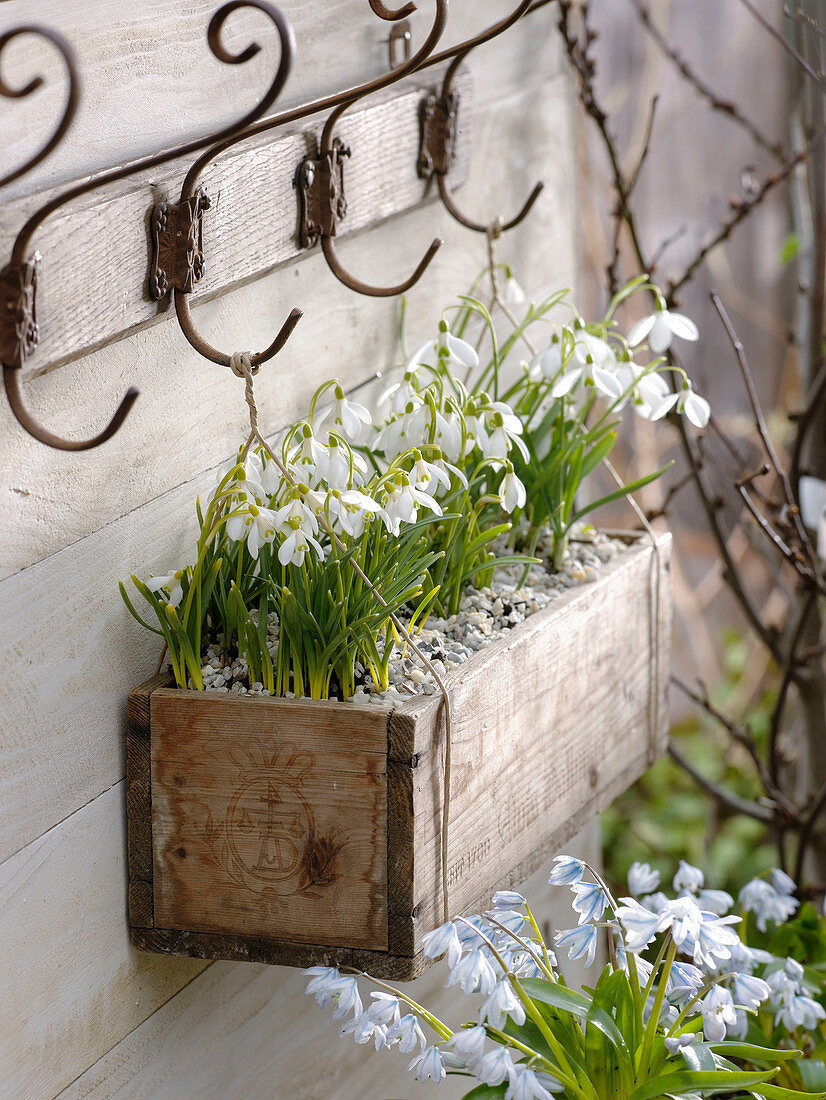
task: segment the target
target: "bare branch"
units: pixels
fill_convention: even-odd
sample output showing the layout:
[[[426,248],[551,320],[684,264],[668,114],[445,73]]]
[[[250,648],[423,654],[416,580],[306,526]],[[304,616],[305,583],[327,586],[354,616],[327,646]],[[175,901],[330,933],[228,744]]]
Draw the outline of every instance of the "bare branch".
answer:
[[[699,787],[714,798],[718,803],[733,812],[751,817],[768,825],[774,821],[774,815],[772,810],[765,806],[742,798],[725,788],[711,781],[698,771],[682,752],[670,741],[668,747],[668,754],[683,770],[687,772]]]
[[[823,87],[824,83],[823,75],[816,72],[780,32],[773,27],[758,10],[751,0],[740,0],[740,2],[796,62],[798,66],[820,86]]]

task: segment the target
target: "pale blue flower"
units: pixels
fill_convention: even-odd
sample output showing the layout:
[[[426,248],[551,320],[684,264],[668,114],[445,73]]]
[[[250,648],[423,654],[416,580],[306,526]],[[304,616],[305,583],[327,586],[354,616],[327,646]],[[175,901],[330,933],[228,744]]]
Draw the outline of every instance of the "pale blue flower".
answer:
[[[695,894],[704,886],[704,874],[700,869],[688,863],[684,860],[680,860],[678,869],[673,879],[673,887],[675,891],[680,892],[684,891]]]
[[[388,1026],[397,1022],[400,1017],[400,1000],[395,995],[381,991],[371,993],[373,1001],[367,1011],[368,1017],[372,1022]]]
[[[718,985],[714,985],[701,1001],[700,1006],[703,1022],[703,1030],[706,1040],[710,1042],[720,1042],[725,1039],[727,1026],[737,1026],[737,1017],[731,993]]]
[[[525,1011],[512,986],[508,979],[502,979],[497,982],[495,987],[480,1008],[479,1021],[485,1020],[500,1031],[504,1026],[507,1017],[510,1016],[520,1027],[525,1021]]]
[[[334,1019],[340,1019],[351,1013],[358,1016],[362,1013],[363,1007],[358,988],[356,976],[342,976],[328,986],[332,999],[336,1002],[336,1007],[332,1015]]]
[[[497,974],[486,954],[480,947],[475,947],[463,956],[451,970],[446,986],[458,985],[464,994],[481,993],[486,996],[491,993],[497,981]]]
[[[774,868],[771,873],[772,884],[777,892],[782,895],[790,896],[795,894],[797,888],[793,879],[787,874],[779,868]]]
[[[388,1028],[386,1037],[389,1046],[397,1044],[401,1053],[409,1053],[415,1050],[417,1046],[424,1048],[426,1040],[417,1016],[413,1013],[408,1013]]]
[[[702,911],[694,899],[685,893],[680,896],[668,902],[662,912],[661,917],[664,922],[663,929],[668,927],[678,948],[682,948],[688,941],[693,942],[703,922],[703,915]]]
[[[761,879],[753,879],[742,888],[739,895],[739,903],[746,911],[755,913],[758,930],[767,931],[767,922],[784,923],[798,908],[798,901],[790,895],[778,892],[773,884]]]
[[[707,910],[717,915],[725,915],[732,907],[734,903],[733,897],[725,891],[705,888],[699,891],[698,899],[698,903],[702,909]]]
[[[372,1037],[377,1052],[387,1046],[387,1027],[370,1019],[369,1014],[365,1011],[361,1015],[353,1017],[342,1026],[338,1033],[342,1037],[352,1033],[358,1045],[366,1044]]]
[[[635,899],[629,897],[621,899],[625,904],[619,907],[616,914],[625,929],[625,943],[627,950],[636,953],[645,948],[654,938],[656,934],[664,929],[670,922],[667,914],[657,913],[645,907]]]
[[[734,999],[737,1005],[747,1009],[757,1009],[759,1005],[769,998],[771,991],[767,982],[758,977],[739,973],[734,976],[732,987]]]
[[[433,931],[425,935],[422,940],[422,948],[424,956],[430,959],[435,959],[446,954],[448,966],[452,969],[462,954],[462,944],[460,936],[454,923],[449,921]]]
[[[558,932],[555,936],[555,944],[562,950],[567,949],[571,960],[575,961],[586,955],[584,966],[588,967],[593,963],[595,956],[598,940],[598,930],[594,924],[586,924]]]
[[[562,1086],[547,1074],[543,1074],[544,1085],[540,1080],[534,1070],[526,1066],[517,1065],[505,1095],[505,1100],[552,1100],[552,1090],[545,1086],[551,1084],[553,1091],[561,1091]]]
[[[729,925],[739,922],[740,918],[735,916],[717,917],[711,914],[703,914],[706,918],[701,923],[692,942],[686,944],[686,949],[692,956],[697,965],[708,970],[714,970],[720,962],[730,959],[731,949],[739,943],[739,936]]]
[[[683,1051],[692,1044],[696,1037],[693,1033],[686,1033],[671,1037],[665,1037],[664,1042],[666,1048],[671,1055],[675,1055]]]
[[[643,894],[649,894],[656,890],[660,881],[660,875],[658,871],[651,868],[649,864],[635,861],[628,870],[628,888],[631,895],[638,897]]]
[[[319,998],[319,994],[325,996],[330,987],[340,978],[339,972],[335,967],[313,966],[302,971],[302,975],[309,976],[310,980],[304,992],[308,995],[313,995],[320,1005],[324,1007]],[[325,1002],[332,998],[332,992]]]
[[[408,1064],[408,1073],[416,1068],[416,1079],[422,1084],[428,1079],[432,1080],[439,1085],[446,1075],[446,1069],[442,1051],[436,1045],[427,1047]]]
[[[480,941],[479,931],[483,932],[486,936],[490,935],[491,930],[486,921],[480,915],[474,915],[457,924],[457,934],[460,941],[461,948],[464,950],[479,945]]]
[[[518,934],[526,923],[526,917],[520,912],[513,910],[497,910],[491,912],[489,915],[510,932]]]
[[[508,1049],[502,1046],[497,1046],[483,1056],[476,1067],[475,1074],[480,1080],[493,1087],[501,1084],[505,1081],[510,1079],[514,1072],[515,1068],[512,1057]]]
[[[480,1024],[469,1028],[464,1028],[456,1032],[448,1042],[448,1046],[465,1062],[469,1069],[473,1069],[478,1061],[483,1056],[487,1035],[486,1029]]]
[[[602,916],[607,904],[607,900],[603,888],[598,884],[581,881],[572,885],[572,891],[575,896],[571,906],[579,915],[578,924],[599,920]]]
[[[518,908],[526,903],[526,897],[515,891],[498,891],[493,895],[492,902],[493,911],[500,910],[510,910]]]
[[[677,961],[673,964],[669,977],[667,989],[670,998],[678,1003],[690,999],[704,983],[705,977],[702,971],[697,967],[689,963]]]
[[[570,885],[580,882],[587,869],[582,860],[566,855],[561,855],[554,858],[555,866],[552,870],[548,880],[549,885]]]

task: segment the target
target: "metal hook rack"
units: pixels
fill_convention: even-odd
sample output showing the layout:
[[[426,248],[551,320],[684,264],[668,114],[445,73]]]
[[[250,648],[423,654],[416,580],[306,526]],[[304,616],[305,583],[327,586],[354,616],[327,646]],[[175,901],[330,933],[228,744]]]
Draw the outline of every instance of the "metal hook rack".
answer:
[[[254,8],[266,14],[277,30],[280,46],[278,68],[267,90],[257,104],[240,119],[209,136],[108,171],[56,194],[28,218],[15,239],[10,263],[0,271],[0,355],[5,386],[13,413],[25,430],[45,444],[63,450],[83,450],[98,446],[117,433],[139,393],[130,388],[107,428],[89,440],[65,440],[38,424],[24,405],[20,384],[20,370],[38,345],[39,331],[36,310],[36,295],[42,260],[30,247],[35,234],[50,216],[87,193],[195,153],[199,154],[185,174],[179,203],[158,204],[150,219],[154,250],[149,288],[156,301],[171,291],[174,296],[176,317],[188,342],[210,361],[229,365],[229,356],[213,347],[196,332],[188,298],[205,269],[201,218],[210,202],[198,181],[206,168],[225,152],[257,136],[324,111],[330,112],[321,135],[319,155],[312,167],[306,160],[300,167],[298,190],[307,214],[308,227],[302,242],[306,248],[319,239],[332,273],[355,292],[376,296],[401,294],[420,278],[442,242],[434,241],[410,278],[395,287],[372,287],[345,271],[332,242],[347,206],[343,194],[343,160],[350,152],[333,132],[343,113],[354,105],[410,75],[447,60],[453,61],[445,81],[449,93],[458,66],[470,50],[500,34],[525,14],[546,5],[551,0],[522,0],[512,14],[460,45],[435,53],[446,25],[448,0],[436,0],[433,24],[421,47],[412,53],[408,18],[417,8],[410,2],[393,11],[380,0],[367,0],[373,14],[394,24],[389,41],[391,71],[367,82],[268,117],[263,117],[281,92],[289,74],[294,48],[292,30],[282,13],[269,0],[228,0],[214,13],[206,36],[212,54],[225,64],[241,65],[261,51],[257,41],[235,54],[225,48],[221,34],[227,18],[239,8]],[[64,114],[51,137],[27,163],[0,179],[0,185],[16,180],[47,157],[67,133],[78,104],[80,84],[74,54],[68,43],[53,30],[35,24],[15,28],[0,36],[0,55],[7,44],[24,33],[38,34],[52,42],[62,55],[70,82]],[[252,357],[255,366],[272,358],[284,346],[302,313],[294,309],[269,347]],[[0,78],[0,97],[23,99],[43,83],[37,76],[22,88],[12,89]],[[522,220],[535,199],[534,194],[516,220]],[[447,170],[436,177],[441,191]],[[397,64],[400,42],[404,59]],[[478,227],[460,217],[463,224]]]

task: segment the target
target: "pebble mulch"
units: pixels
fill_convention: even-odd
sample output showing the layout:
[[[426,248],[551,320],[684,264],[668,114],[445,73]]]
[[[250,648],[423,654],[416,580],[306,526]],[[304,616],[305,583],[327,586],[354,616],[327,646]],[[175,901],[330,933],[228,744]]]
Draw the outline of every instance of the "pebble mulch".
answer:
[[[498,569],[493,587],[477,589],[470,587],[463,599],[459,613],[449,618],[432,617],[414,639],[441,675],[467,660],[479,649],[497,639],[571,587],[596,581],[600,567],[623,549],[625,544],[600,532],[587,530],[573,533],[561,571],[551,573],[544,564],[531,566],[526,583],[517,588],[524,571],[520,566],[508,566]],[[350,701],[363,704],[392,704],[409,700],[411,696],[436,694],[439,690],[414,653],[399,650],[391,660],[389,668],[390,685],[384,693],[377,691],[369,671],[356,665],[358,688]],[[248,683],[246,660],[237,657],[230,665],[222,666],[219,646],[211,645],[207,649],[202,672],[206,690],[254,695],[266,694],[261,683]],[[278,644],[278,620],[272,614],[268,623],[268,648],[275,661]],[[550,537],[539,545],[536,556],[545,559],[551,552]]]

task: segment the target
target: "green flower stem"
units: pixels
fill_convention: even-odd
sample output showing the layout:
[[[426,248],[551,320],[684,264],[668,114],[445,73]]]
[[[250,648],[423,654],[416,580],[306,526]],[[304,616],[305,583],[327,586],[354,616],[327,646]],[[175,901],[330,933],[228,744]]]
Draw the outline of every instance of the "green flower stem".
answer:
[[[647,1023],[645,1029],[638,1070],[638,1080],[645,1080],[649,1071],[651,1055],[666,991],[666,987],[677,952],[677,948],[673,938],[669,935],[670,940],[660,981],[655,997],[653,1007]]]
[[[428,1010],[398,989],[380,980],[365,972],[354,970],[350,971],[350,968],[341,968],[352,973],[359,974],[378,987],[392,994],[405,1003],[421,1016],[438,1035],[444,1040],[451,1038],[454,1033],[446,1024]]]
[[[540,1062],[556,1077],[559,1072],[559,1067],[541,1054],[507,1033],[489,1025],[484,1025],[487,1035],[501,1045],[506,1047],[510,1046],[529,1056],[531,1060]]]
[[[556,977],[553,971],[547,946],[533,913],[529,905],[526,900],[524,906],[529,922],[542,949],[544,961],[549,975],[549,979],[556,982]]]

